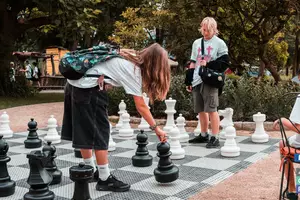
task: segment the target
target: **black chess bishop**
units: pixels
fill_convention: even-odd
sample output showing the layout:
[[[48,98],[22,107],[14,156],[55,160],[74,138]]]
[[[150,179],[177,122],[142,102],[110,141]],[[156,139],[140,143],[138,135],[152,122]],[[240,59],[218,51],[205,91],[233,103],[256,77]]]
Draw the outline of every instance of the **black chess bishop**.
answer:
[[[28,129],[29,133],[26,140],[24,141],[25,147],[26,148],[40,148],[42,145],[42,141],[43,140],[39,139],[37,132],[38,128],[37,127],[37,123],[32,117],[31,120],[28,124]]]
[[[136,141],[137,146],[138,146],[135,154],[132,158],[132,165],[138,167],[145,167],[153,165],[152,164],[153,158],[150,154],[149,156],[149,152],[147,148],[148,141],[148,137],[146,133],[142,130],[137,135],[137,143]]]

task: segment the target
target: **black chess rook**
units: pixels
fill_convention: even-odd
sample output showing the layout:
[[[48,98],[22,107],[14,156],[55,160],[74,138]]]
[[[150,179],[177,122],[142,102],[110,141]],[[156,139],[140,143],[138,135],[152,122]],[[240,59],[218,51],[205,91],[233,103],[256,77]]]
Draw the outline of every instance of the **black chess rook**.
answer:
[[[42,140],[40,139],[39,138],[37,134],[37,123],[32,117],[31,120],[28,124],[28,129],[29,133],[26,140],[24,141],[25,147],[26,148],[40,148],[42,145]]]
[[[152,164],[153,158],[150,154],[149,156],[149,152],[147,148],[148,141],[148,137],[146,133],[142,130],[137,135],[137,140],[136,145],[137,143],[137,149],[135,154],[132,158],[132,165],[138,167],[145,167],[153,165]]]
[[[93,176],[93,167],[88,165],[86,165],[83,163],[79,163],[79,165],[77,166],[73,166],[69,169],[70,179],[75,182],[75,186],[72,200],[91,200],[88,183],[92,180]]]
[[[74,150],[74,156],[77,158],[82,158],[81,152],[80,149],[76,148]]]
[[[50,173],[44,168],[46,163],[50,161],[52,156],[48,153],[50,152],[42,153],[44,152],[37,150],[39,151],[33,151],[26,155],[29,160],[30,172],[27,182],[30,186],[29,192],[25,194],[23,199],[26,200],[54,200],[55,196],[53,192],[49,190],[49,186],[52,181],[52,177]]]
[[[171,154],[170,149],[170,144],[166,142],[164,143],[160,142],[162,143],[158,143],[157,148],[158,152],[157,155],[159,158],[158,166],[157,167],[154,171],[154,175],[157,182],[164,183],[169,183],[174,181],[178,179],[179,175],[179,168],[173,164],[170,158]]]
[[[10,157],[7,156],[7,154],[9,147],[5,140],[3,139],[3,135],[0,135],[0,197],[5,197],[14,194],[15,190],[15,185],[16,185],[14,181],[12,181],[8,173],[7,167],[7,163],[10,161]]]
[[[45,169],[52,175],[53,179],[50,185],[59,184],[61,181],[62,177],[62,173],[61,171],[57,169],[57,166],[55,160],[54,160],[56,157],[55,152],[56,154],[56,147],[52,145],[51,146],[51,142],[47,142],[46,146],[45,144],[42,150],[43,153],[49,152],[51,158],[45,165]]]

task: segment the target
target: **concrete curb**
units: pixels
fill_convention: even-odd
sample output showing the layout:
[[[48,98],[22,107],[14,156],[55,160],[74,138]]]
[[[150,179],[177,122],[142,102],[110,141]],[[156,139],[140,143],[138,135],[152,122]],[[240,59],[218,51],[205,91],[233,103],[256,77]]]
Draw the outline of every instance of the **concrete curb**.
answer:
[[[256,127],[255,122],[246,122],[240,121],[242,122],[234,122],[234,126],[236,129],[237,130],[241,130],[254,131]],[[274,131],[272,127],[273,126],[273,122],[264,122],[264,127],[265,131]],[[198,122],[194,120],[190,120],[192,121],[186,121],[186,127],[196,127]],[[133,117],[130,118],[130,123],[135,124],[139,124],[141,120],[141,118]],[[114,123],[117,123],[119,119],[119,117],[117,116],[109,116],[109,120]],[[159,125],[165,125],[166,121],[166,119],[156,119],[156,123]]]

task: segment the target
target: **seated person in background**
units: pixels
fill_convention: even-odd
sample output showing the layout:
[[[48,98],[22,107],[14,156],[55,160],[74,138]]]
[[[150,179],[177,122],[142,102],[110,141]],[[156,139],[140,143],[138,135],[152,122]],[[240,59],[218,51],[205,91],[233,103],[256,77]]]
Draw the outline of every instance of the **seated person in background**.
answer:
[[[296,151],[299,155],[300,151],[300,95],[298,95],[290,116],[290,120],[289,120],[285,118],[281,118],[282,123],[285,129],[287,130],[294,131],[296,134],[292,136],[288,139],[289,144],[292,148],[292,150],[291,148],[293,155]],[[297,200],[298,196],[296,192],[295,179],[295,174],[294,167],[292,162],[290,162],[290,176],[289,182],[288,186],[287,199],[293,200]],[[287,152],[287,148],[286,151],[284,147],[283,141],[280,141],[280,151],[281,159]],[[279,119],[275,121],[273,125],[273,129],[278,130],[280,130],[279,125]],[[288,167],[289,165],[285,165],[285,176],[287,179],[288,175]]]

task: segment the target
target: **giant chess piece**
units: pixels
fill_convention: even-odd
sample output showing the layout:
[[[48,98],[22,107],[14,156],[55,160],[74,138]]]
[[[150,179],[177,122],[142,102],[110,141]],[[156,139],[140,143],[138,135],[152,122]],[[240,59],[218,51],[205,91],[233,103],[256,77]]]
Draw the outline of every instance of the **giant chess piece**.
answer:
[[[3,140],[3,136],[1,134],[0,137],[0,197],[5,197],[14,194],[15,190],[15,185],[16,185],[14,181],[12,181],[8,173],[7,167],[7,163],[11,160],[10,157],[7,156],[7,154],[9,147],[5,140]]]
[[[174,115],[176,112],[175,108],[176,100],[174,100],[170,97],[169,99],[165,100],[165,102],[167,109],[166,108],[165,112],[167,115],[167,120],[166,124],[163,129],[165,132],[169,133],[169,132],[173,127],[175,124]]]
[[[294,123],[300,124],[300,117],[299,113],[300,107],[300,95],[298,95],[296,99],[295,103],[291,112],[290,115],[289,119]],[[289,138],[289,144],[292,146],[300,146],[300,134],[295,133],[294,135]]]
[[[70,179],[75,182],[75,184],[73,196],[72,200],[91,200],[88,183],[92,180],[94,172],[93,171],[93,167],[88,165],[86,165],[83,163],[79,163],[79,166],[73,166],[69,169]]]
[[[119,105],[119,110],[118,112],[119,116],[119,120],[117,124],[116,125],[115,129],[118,131],[122,126],[123,122],[122,115],[125,113],[126,109],[126,105],[124,101],[125,100],[121,100],[120,104]]]
[[[121,137],[126,138],[131,138],[134,134],[134,130],[131,128],[130,123],[130,115],[126,112],[122,114],[122,118],[123,122],[122,126],[119,130],[119,134],[117,134]]]
[[[36,131],[38,130],[37,125],[37,123],[32,117],[31,120],[28,124],[28,129],[29,133],[26,140],[24,141],[25,147],[26,148],[38,148],[42,146],[42,140],[40,139],[39,138]]]
[[[157,156],[160,158],[158,164],[157,168],[154,171],[154,175],[157,182],[164,183],[169,183],[174,181],[178,179],[179,175],[179,168],[173,164],[170,158],[171,154],[172,154],[170,151],[170,147],[169,143],[165,142],[166,143],[158,143],[157,148],[157,152],[158,150]]]
[[[185,151],[181,146],[179,139],[180,139],[180,134],[179,129],[175,126],[169,131],[170,141],[170,146],[172,154],[170,157],[172,160],[183,159],[185,156]]]
[[[265,132],[263,123],[266,119],[266,118],[265,114],[261,114],[259,111],[258,113],[253,115],[253,120],[256,124],[255,132],[251,135],[252,142],[257,143],[265,143],[269,141],[269,135]]]
[[[225,130],[225,135],[226,139],[224,145],[221,149],[221,155],[225,157],[236,157],[240,155],[240,147],[238,147],[235,140],[236,132],[235,128],[232,126],[227,126]]]
[[[47,127],[48,129],[47,134],[44,138],[45,141],[50,142],[53,144],[57,144],[61,142],[61,137],[58,133],[57,128],[56,130],[57,126],[57,121],[54,117],[54,115],[51,115],[49,119],[48,120],[48,127]]]
[[[55,152],[56,154],[56,150],[55,146],[52,145],[51,142],[47,142],[47,144],[43,147],[42,151],[45,155],[46,151],[47,153],[48,151],[51,157],[51,158],[45,165],[45,169],[52,175],[53,179],[50,185],[59,184],[61,182],[62,178],[62,172],[59,170],[57,168],[55,160],[54,160],[56,157]]]
[[[112,133],[112,127],[111,123],[109,123],[110,127],[109,142],[108,151],[110,152],[115,150],[116,148],[116,144],[113,140],[111,133]]]
[[[51,156],[48,151],[44,153],[38,150],[37,151],[33,151],[26,155],[29,160],[30,169],[30,173],[27,182],[30,186],[29,192],[27,192],[24,196],[24,200],[54,200],[55,196],[53,192],[49,190],[49,185],[52,181],[52,177],[50,173],[44,168],[46,163],[50,160],[51,160]]]
[[[80,149],[76,148],[74,150],[74,156],[77,158],[82,158],[81,152]]]
[[[147,147],[148,142],[148,138],[147,133],[146,135],[142,129],[137,135],[137,140],[136,144],[138,145],[135,155],[132,158],[132,165],[138,167],[144,167],[151,166],[152,164],[153,157],[150,155],[149,154]]]
[[[197,136],[201,133],[201,125],[199,115],[196,116],[197,120],[198,119],[197,123],[198,121],[197,126],[194,130],[194,135]]]
[[[179,141],[185,143],[183,142],[188,142],[189,138],[189,136],[185,129],[185,118],[181,115],[183,114],[179,114],[179,118],[178,116],[176,120],[176,125],[179,130],[180,134]]]
[[[150,127],[149,125],[143,117],[142,116],[140,124],[138,125],[138,129],[146,131],[151,131]],[[149,103],[149,96],[148,98],[146,93],[143,93],[143,98],[145,103],[148,107],[150,110]]]
[[[218,111],[219,115],[224,117],[220,122],[220,127],[221,125],[222,129],[219,135],[219,138],[223,139],[227,138],[225,136],[226,133],[225,132],[226,127],[230,126],[234,126],[233,120],[232,119],[233,113],[233,109],[231,108],[225,108],[224,110],[220,110]]]
[[[2,115],[0,117],[0,135],[3,135],[3,138],[9,138],[13,137],[13,132],[10,128],[9,123],[10,123],[9,119],[9,115],[4,111]]]

